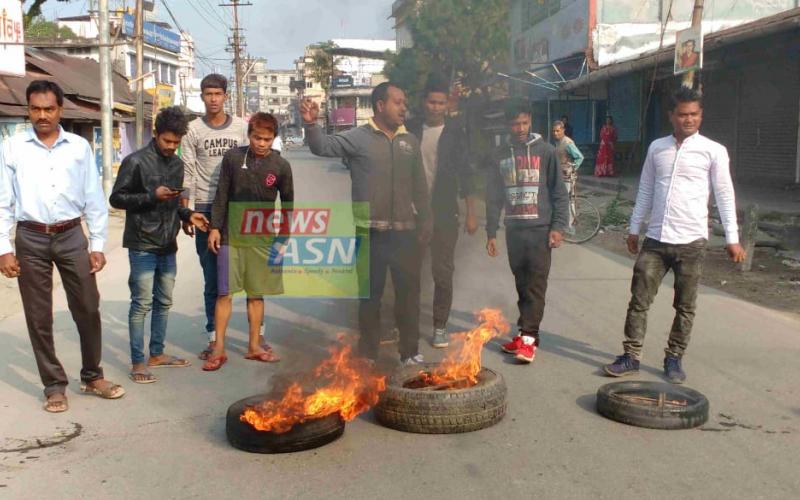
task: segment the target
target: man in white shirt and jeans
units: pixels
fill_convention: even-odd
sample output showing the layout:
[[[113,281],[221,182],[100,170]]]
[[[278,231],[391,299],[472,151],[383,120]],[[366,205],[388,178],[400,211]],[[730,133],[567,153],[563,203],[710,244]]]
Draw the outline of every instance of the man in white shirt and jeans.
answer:
[[[650,145],[643,168],[635,207],[631,218],[627,246],[632,255],[638,253],[631,285],[632,297],[628,307],[625,327],[624,354],[603,368],[607,375],[616,377],[638,373],[647,320],[647,312],[666,273],[672,268],[675,277],[673,306],[676,311],[665,352],[664,369],[667,380],[680,384],[686,379],[681,360],[689,341],[695,312],[698,284],[701,277],[708,236],[708,209],[709,185],[713,190],[726,236],[728,254],[733,262],[743,262],[746,253],[739,243],[734,191],[729,170],[729,158],[725,147],[701,135],[698,131],[702,121],[702,96],[697,91],[683,87],[673,94],[669,116],[674,129],[673,134],[655,141]],[[645,239],[639,251],[639,235],[642,224],[649,214],[650,220]]]

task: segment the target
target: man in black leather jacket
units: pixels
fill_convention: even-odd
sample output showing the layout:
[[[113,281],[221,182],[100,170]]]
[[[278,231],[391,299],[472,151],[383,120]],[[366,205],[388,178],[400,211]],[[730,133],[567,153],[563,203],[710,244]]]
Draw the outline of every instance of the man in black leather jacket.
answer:
[[[136,383],[151,383],[157,381],[148,368],[189,366],[189,362],[164,353],[164,343],[176,272],[177,235],[181,227],[181,221],[189,222],[201,230],[207,231],[209,221],[203,215],[181,206],[180,201],[184,175],[184,163],[175,153],[179,146],[182,136],[186,134],[188,122],[178,106],[162,109],[156,118],[155,137],[148,145],[123,159],[109,202],[113,207],[127,211],[122,245],[129,250],[131,303],[129,314],[129,330],[132,368],[129,377]],[[149,347],[149,358],[145,364],[144,347],[144,332],[145,318],[152,309]]]

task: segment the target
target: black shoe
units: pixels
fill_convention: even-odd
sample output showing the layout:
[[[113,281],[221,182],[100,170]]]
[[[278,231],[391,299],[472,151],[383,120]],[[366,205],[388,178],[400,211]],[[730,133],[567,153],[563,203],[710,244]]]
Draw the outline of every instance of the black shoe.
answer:
[[[639,373],[639,368],[640,362],[632,357],[627,353],[617,357],[613,364],[604,365],[604,370],[607,375],[615,377],[618,377],[635,374]]]
[[[682,368],[682,363],[681,358],[673,356],[666,356],[664,360],[664,370],[666,378],[671,382],[675,384],[682,384],[686,379],[686,375]]]

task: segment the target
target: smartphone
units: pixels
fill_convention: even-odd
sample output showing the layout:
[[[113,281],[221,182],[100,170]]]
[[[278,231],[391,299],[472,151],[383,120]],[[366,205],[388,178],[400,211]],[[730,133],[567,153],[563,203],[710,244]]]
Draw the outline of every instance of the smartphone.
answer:
[[[185,191],[186,188],[182,187],[174,188],[176,187],[170,187],[169,189],[176,192],[181,192]]]

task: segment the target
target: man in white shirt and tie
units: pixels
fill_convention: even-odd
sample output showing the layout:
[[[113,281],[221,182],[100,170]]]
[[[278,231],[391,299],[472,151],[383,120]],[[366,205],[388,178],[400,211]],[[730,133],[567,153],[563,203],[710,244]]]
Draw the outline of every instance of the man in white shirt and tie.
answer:
[[[671,269],[675,277],[673,306],[676,312],[665,353],[664,370],[667,379],[674,383],[682,383],[686,377],[682,367],[682,357],[688,344],[694,319],[698,285],[701,277],[708,236],[708,213],[709,187],[713,190],[726,236],[726,251],[733,262],[742,262],[746,254],[739,241],[734,192],[729,167],[729,158],[725,147],[701,135],[698,131],[702,121],[702,96],[697,91],[683,87],[673,94],[669,115],[674,131],[672,135],[656,140],[650,145],[643,168],[635,207],[631,218],[627,246],[631,253],[638,254],[631,285],[632,297],[628,307],[625,327],[624,354],[603,368],[608,375],[617,377],[637,373],[646,330],[647,312],[666,273]],[[643,245],[639,251],[639,235],[642,224],[648,215],[649,223]]]
[[[104,195],[91,148],[86,140],[63,130],[59,123],[63,110],[63,91],[56,83],[44,80],[32,81],[26,91],[30,119],[34,129],[19,133],[4,141],[0,150],[0,271],[6,278],[18,278],[29,335],[46,397],[45,411],[62,412],[68,409],[65,393],[68,378],[55,353],[53,334],[52,291],[52,264],[59,269],[71,313],[78,329],[82,357],[81,392],[115,400],[126,393],[122,387],[104,379],[100,365],[102,348],[98,290],[95,275],[106,265],[103,249],[107,236],[108,214]],[[10,241],[10,233],[15,221],[17,226],[15,242],[16,256]],[[89,232],[88,242],[81,228],[81,216],[85,217]]]

